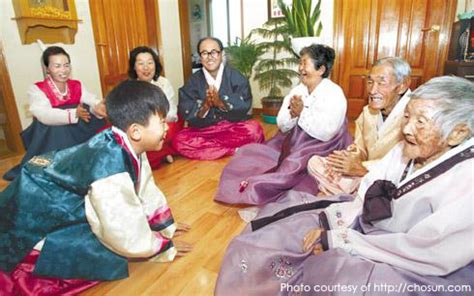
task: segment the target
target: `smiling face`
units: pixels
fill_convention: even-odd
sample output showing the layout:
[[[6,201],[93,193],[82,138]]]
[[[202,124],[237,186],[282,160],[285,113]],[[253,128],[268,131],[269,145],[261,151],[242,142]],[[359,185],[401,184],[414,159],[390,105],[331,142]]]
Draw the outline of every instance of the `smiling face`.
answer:
[[[144,52],[137,55],[134,67],[138,80],[146,81],[150,83],[155,75],[156,67],[153,57],[150,53],[146,52]]]
[[[389,114],[400,98],[401,94],[407,89],[403,88],[402,84],[397,82],[392,67],[388,64],[382,64],[373,67],[370,71],[367,81],[368,101],[369,107],[376,110],[385,111],[387,115]]]
[[[71,71],[71,67],[70,62],[67,56],[62,54],[57,54],[59,55],[51,55],[49,58],[49,64],[47,68],[47,72],[55,83],[66,83],[70,76]]]
[[[324,73],[326,67],[322,66],[317,70],[315,69],[313,61],[309,55],[303,54],[300,59],[299,67],[298,68],[300,75],[300,80],[308,89],[311,94],[314,89],[321,81],[323,79],[322,76]]]
[[[145,151],[157,151],[162,149],[165,138],[166,139],[168,128],[165,118],[157,114],[152,114],[150,117],[148,126],[142,128],[142,135],[144,146]]]
[[[443,139],[441,128],[435,123],[433,118],[436,111],[436,102],[432,100],[416,99],[412,99],[408,104],[405,110],[404,117],[404,121],[402,127],[404,138],[404,145],[403,152],[404,156],[410,159],[414,159],[421,164],[431,161],[437,158],[450,148],[445,138]]]
[[[212,76],[216,77],[218,71],[223,59],[223,54],[217,42],[211,39],[206,39],[200,44],[199,49],[200,59],[203,66]],[[215,57],[212,56],[211,52],[214,52]]]

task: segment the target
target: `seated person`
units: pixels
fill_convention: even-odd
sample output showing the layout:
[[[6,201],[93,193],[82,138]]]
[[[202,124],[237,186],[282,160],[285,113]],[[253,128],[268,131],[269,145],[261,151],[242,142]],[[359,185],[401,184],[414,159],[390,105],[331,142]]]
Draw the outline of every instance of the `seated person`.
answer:
[[[347,130],[345,119],[347,103],[342,89],[328,78],[332,68],[335,57],[335,53],[332,48],[322,45],[312,45],[302,49],[299,67],[301,83],[291,90],[284,100],[277,117],[277,123],[281,132],[264,144],[256,144],[248,145],[240,149],[223,170],[215,200],[227,203],[238,203],[260,205],[276,200],[282,193],[291,189],[313,193],[317,187],[314,178],[308,175],[306,168],[310,157],[314,155],[321,155],[326,156],[335,150],[345,149],[351,142],[351,138]]]
[[[183,121],[178,121],[177,110],[178,102],[171,84],[168,79],[160,75],[162,68],[158,55],[153,49],[145,46],[141,46],[133,49],[130,53],[128,75],[130,79],[136,79],[149,82],[154,84],[161,88],[165,94],[170,106],[170,108],[166,120],[169,128],[167,134],[163,147],[160,151],[150,151],[146,153],[152,169],[157,169],[164,158],[171,163],[173,159],[172,155],[176,153],[171,144],[175,136],[183,127]]]
[[[42,53],[42,62],[46,68],[47,76],[43,81],[37,82],[30,87],[27,94],[33,119],[31,125],[21,133],[26,153],[20,164],[8,171],[2,178],[11,181],[18,175],[22,166],[35,155],[39,155],[53,150],[67,148],[84,142],[91,138],[100,129],[106,124],[102,118],[106,116],[104,102],[86,90],[80,81],[70,79],[71,70],[70,57],[62,47],[50,46]]]
[[[315,156],[310,159],[308,165],[309,173],[318,180],[320,194],[330,195],[346,193],[351,194],[356,192],[362,178],[375,163],[379,160],[402,139],[401,126],[405,107],[409,100],[410,89],[409,91],[411,69],[408,63],[403,59],[395,57],[388,57],[376,61],[369,73],[367,80],[367,90],[369,97],[369,104],[364,107],[356,122],[354,143],[345,150],[334,151],[327,157]]]
[[[156,187],[145,152],[162,148],[167,129],[165,120],[169,105],[162,91],[152,84],[140,81],[124,81],[111,92],[106,99],[109,118],[113,126],[80,145],[34,157],[23,166],[20,174],[0,195],[0,295],[55,295],[76,294],[104,280],[115,280],[128,277],[128,258],[148,258],[153,261],[171,261],[189,251],[191,246],[187,243],[171,240],[176,231],[187,231],[189,226],[182,224],[175,224],[163,193]]]
[[[288,286],[310,286],[311,291],[302,295],[319,295],[322,290],[312,290],[322,286],[331,287],[352,285],[359,289],[355,295],[376,295],[385,294],[383,290],[374,290],[376,285],[406,286],[423,285],[474,285],[474,254],[472,246],[474,227],[472,220],[474,213],[473,201],[474,191],[472,184],[474,147],[472,115],[474,111],[474,83],[460,77],[444,77],[434,78],[414,91],[404,113],[403,140],[372,168],[362,181],[356,199],[351,202],[336,203],[341,200],[348,200],[343,196],[334,196],[324,200],[304,193],[292,191],[283,199],[276,203],[266,205],[260,212],[259,219],[253,221],[244,232],[230,243],[223,261],[216,288],[215,295],[289,295]],[[400,295],[419,295],[415,290],[397,290]],[[347,295],[347,290],[330,290],[332,295]],[[453,295],[446,291],[438,290],[434,295]],[[368,292],[359,290],[363,285],[372,287]],[[473,294],[470,289],[465,295]]]
[[[200,71],[194,73],[184,86],[179,89],[179,102],[178,109],[180,117],[187,121],[188,127],[179,132],[173,141],[174,148],[182,155],[190,159],[209,160],[217,159],[234,153],[237,148],[249,143],[259,143],[264,141],[264,136],[262,128],[258,122],[250,119],[252,110],[252,95],[248,80],[236,70],[224,64],[223,58],[224,54],[222,42],[218,38],[206,37],[200,40],[197,45],[203,67]]]

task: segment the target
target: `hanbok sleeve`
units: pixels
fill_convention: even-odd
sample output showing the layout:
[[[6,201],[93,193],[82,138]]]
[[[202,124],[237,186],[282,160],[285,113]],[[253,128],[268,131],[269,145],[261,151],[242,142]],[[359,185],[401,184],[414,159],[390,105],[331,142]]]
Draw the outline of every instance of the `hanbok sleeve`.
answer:
[[[223,113],[224,118],[227,114],[230,118],[242,117],[240,118],[246,118],[252,106],[252,95],[250,85],[247,79],[235,70],[232,70],[230,78],[232,87],[229,89],[223,89],[221,99],[227,107],[227,112]],[[222,84],[221,88],[225,86]]]
[[[167,203],[167,201],[162,191],[157,187],[153,177],[151,168],[147,159],[146,153],[141,154],[141,173],[139,194],[138,196],[141,202],[145,214],[151,229],[154,231],[159,231],[165,238],[172,238],[176,230],[176,225],[170,209]]]
[[[102,118],[95,113],[95,106],[101,102],[101,100],[95,95],[91,93],[84,87],[82,83],[81,84],[81,103],[83,103],[89,106],[90,108],[90,112],[94,114],[96,117],[101,118]]]
[[[74,124],[78,122],[78,119],[76,115],[76,108],[65,109],[53,108],[49,100],[46,96],[36,85],[31,85],[27,92],[27,96],[30,104],[30,111],[35,118],[43,124],[48,125],[54,126],[61,125]]]
[[[327,141],[334,137],[339,131],[344,122],[347,106],[347,102],[343,92],[339,87],[331,82],[331,84],[326,84],[324,89],[321,89],[317,96],[317,100],[313,103],[304,101],[305,105],[299,117],[298,124],[306,133],[312,137],[323,141]]]
[[[296,88],[295,87],[283,100],[282,105],[278,113],[277,118],[277,124],[280,131],[284,133],[287,132],[297,125],[298,117],[296,117],[292,118],[290,113],[289,106],[291,99],[295,93]]]
[[[364,111],[362,111],[362,112],[355,121],[355,134],[353,143],[355,147],[355,149],[354,153],[356,153],[360,160],[364,161],[367,160],[368,155],[367,154],[367,147],[366,147],[363,135],[364,127]]]
[[[150,213],[152,206],[150,203],[142,204],[142,200],[146,200],[146,198],[139,198],[135,192],[134,185],[128,173],[124,172],[98,180],[91,184],[90,189],[85,198],[86,216],[92,230],[99,240],[111,250],[124,257],[141,258],[156,256],[159,261],[169,261],[173,260],[177,252],[171,240],[165,237],[159,232],[153,231],[146,213]]]
[[[442,205],[439,209],[420,221],[405,233],[391,233],[375,235],[365,235],[352,229],[338,229],[329,231],[327,235],[330,248],[341,248],[351,254],[356,255],[379,262],[383,262],[418,274],[440,276],[446,275],[470,263],[474,258],[473,237],[474,237],[473,208],[472,198],[473,194],[471,182],[462,182],[466,184],[464,191],[456,191],[460,193],[465,192],[459,196],[450,196],[449,203]]]
[[[362,212],[364,200],[364,197],[368,188],[377,180],[382,179],[390,179],[387,175],[387,167],[393,167],[393,159],[398,157],[402,150],[402,146],[399,145],[395,147],[383,158],[362,178],[354,200],[350,202],[336,203],[331,205],[324,210],[322,215],[320,215],[321,220],[321,224],[325,225],[325,230],[345,229],[353,227],[357,221],[357,219]]]
[[[201,96],[199,89],[200,87],[198,79],[192,76],[189,80],[184,86],[179,89],[179,97],[178,112],[182,118],[190,123],[190,126],[199,126],[205,119],[198,118],[197,114],[205,100],[205,94]],[[197,76],[197,73],[193,74]]]

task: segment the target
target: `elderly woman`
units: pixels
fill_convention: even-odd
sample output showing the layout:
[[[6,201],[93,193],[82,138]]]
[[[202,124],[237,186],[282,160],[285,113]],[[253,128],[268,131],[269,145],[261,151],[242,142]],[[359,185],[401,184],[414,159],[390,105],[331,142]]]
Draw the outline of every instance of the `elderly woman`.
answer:
[[[431,80],[416,90],[406,108],[402,128],[404,140],[392,149],[363,179],[356,199],[351,202],[339,202],[345,198],[338,195],[324,201],[301,204],[312,199],[309,195],[293,192],[277,205],[268,206],[262,211],[259,219],[252,222],[253,233],[250,227],[230,244],[217,282],[216,295],[240,294],[245,295],[267,295],[288,294],[296,289],[305,289],[307,295],[328,291],[333,295],[344,294],[350,286],[356,295],[374,295],[395,291],[400,294],[421,294],[428,291],[438,295],[451,293],[447,286],[457,287],[469,295],[474,284],[474,253],[472,243],[474,235],[473,210],[474,187],[472,174],[474,150],[473,143],[474,84],[462,78],[440,77]],[[324,207],[333,202],[323,211],[315,209]]]
[[[352,142],[346,128],[345,117],[347,104],[342,89],[328,78],[332,68],[335,57],[335,53],[332,48],[322,45],[311,45],[300,52],[301,57],[299,67],[301,82],[285,97],[277,118],[280,133],[265,144],[251,144],[241,148],[225,168],[221,176],[219,187],[215,200],[228,203],[263,204],[276,200],[282,193],[293,188],[302,191],[314,193],[318,190],[315,180],[307,174],[306,168],[309,158],[314,155],[326,156],[334,150],[344,149]]]
[[[71,71],[71,60],[69,55],[62,47],[50,46],[42,53],[42,61],[46,69],[47,76],[44,80],[33,84],[28,90],[27,94],[30,106],[30,111],[34,118],[30,126],[22,132],[21,136],[25,147],[26,153],[20,164],[6,173],[3,178],[7,180],[13,180],[20,172],[20,167],[33,157],[54,150],[67,148],[85,142],[104,126],[105,122],[102,118],[106,116],[105,105],[103,101],[87,91],[80,81],[70,79]]]
[[[135,47],[130,53],[129,60],[129,66],[128,75],[131,80],[140,80],[149,82],[161,88],[168,100],[170,107],[166,120],[169,128],[162,150],[147,152],[147,156],[152,169],[157,169],[164,158],[170,163],[174,161],[172,156],[177,152],[173,149],[171,144],[175,136],[183,127],[183,121],[178,121],[177,110],[178,101],[171,84],[168,79],[160,75],[162,68],[158,55],[153,49],[145,46]]]

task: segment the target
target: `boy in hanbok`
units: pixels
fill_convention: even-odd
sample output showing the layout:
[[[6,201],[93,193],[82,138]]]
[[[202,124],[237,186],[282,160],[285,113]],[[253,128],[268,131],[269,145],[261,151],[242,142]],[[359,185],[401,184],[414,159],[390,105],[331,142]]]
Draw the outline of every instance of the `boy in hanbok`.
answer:
[[[171,261],[177,256],[184,255],[192,247],[187,243],[171,240],[174,234],[190,229],[187,225],[175,223],[163,194],[155,185],[145,151],[160,150],[168,129],[165,120],[169,105],[163,93],[158,87],[144,81],[124,81],[109,94],[106,102],[111,128],[100,133],[84,144],[34,157],[22,168],[20,176],[0,194],[0,295],[33,294],[49,295],[76,294],[104,280],[115,280],[128,277],[128,258],[147,258],[153,261]]]

